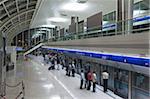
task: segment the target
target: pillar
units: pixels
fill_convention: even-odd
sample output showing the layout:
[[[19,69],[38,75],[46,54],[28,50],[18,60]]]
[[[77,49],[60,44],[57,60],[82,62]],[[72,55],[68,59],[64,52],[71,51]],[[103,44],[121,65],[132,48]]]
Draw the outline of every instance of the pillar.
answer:
[[[31,43],[31,38],[30,29],[28,31],[28,46],[31,46],[30,41]]]
[[[132,99],[132,73],[133,72],[129,71],[129,76],[128,80],[129,78],[128,87],[128,99]]]
[[[116,12],[117,16],[116,14],[117,18],[117,32],[122,32],[123,34],[127,34],[131,33],[133,25],[132,18],[133,20],[133,10],[134,0],[117,0],[117,14]]]

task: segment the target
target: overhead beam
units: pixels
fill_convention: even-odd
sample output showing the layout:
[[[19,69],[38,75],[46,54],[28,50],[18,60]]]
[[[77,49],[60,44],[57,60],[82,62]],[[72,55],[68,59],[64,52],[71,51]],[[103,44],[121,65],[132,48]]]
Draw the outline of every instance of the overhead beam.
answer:
[[[10,18],[10,15],[4,3],[2,3],[3,6],[9,18]]]
[[[2,0],[0,3],[0,5],[7,1],[9,0]]]
[[[28,10],[29,0],[27,0],[26,10],[27,8]]]
[[[7,31],[7,33],[9,33],[11,30],[16,28],[23,23],[28,22],[26,21],[31,21],[31,19],[27,20],[26,20],[22,22],[21,22],[17,25]],[[7,34],[7,35],[8,35],[9,34]]]
[[[18,14],[19,12],[18,1],[19,0],[15,0],[17,11]]]
[[[13,17],[2,25],[0,28],[0,30],[7,24],[12,20],[16,18],[17,17],[19,16],[17,16],[15,16]],[[25,13],[27,13],[35,10],[36,9],[31,9],[26,11],[25,11],[18,14],[20,16],[21,15]]]

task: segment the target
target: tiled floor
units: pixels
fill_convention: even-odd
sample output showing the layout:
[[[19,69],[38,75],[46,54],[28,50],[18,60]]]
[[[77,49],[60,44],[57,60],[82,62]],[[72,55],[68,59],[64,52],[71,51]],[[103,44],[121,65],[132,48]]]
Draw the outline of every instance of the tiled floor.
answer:
[[[7,83],[12,85],[18,82],[23,80],[25,84],[25,99],[115,99],[120,99],[120,98],[116,96],[114,97],[113,95],[113,97],[108,94],[103,93],[102,91],[97,89],[97,91],[98,92],[94,93],[85,89],[81,90],[79,88],[80,83],[80,79],[77,77],[69,77],[65,76],[65,74],[64,70],[59,70],[48,71],[48,65],[44,65],[42,62],[42,57],[32,57],[32,59],[28,61],[24,61],[22,60],[18,61],[17,65],[17,69],[16,76],[13,76],[11,72],[8,75],[7,73],[8,78],[7,79]],[[7,99],[14,99],[21,89],[21,86],[17,88],[7,88]],[[17,98],[20,99],[22,98]]]

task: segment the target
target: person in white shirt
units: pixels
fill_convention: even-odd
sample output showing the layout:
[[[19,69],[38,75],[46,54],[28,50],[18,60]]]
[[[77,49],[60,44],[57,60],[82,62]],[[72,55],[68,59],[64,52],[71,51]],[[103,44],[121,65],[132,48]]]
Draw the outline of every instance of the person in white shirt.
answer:
[[[83,85],[83,83],[85,80],[85,76],[83,70],[81,70],[80,78],[81,77],[80,89],[82,89]]]
[[[49,61],[49,59],[48,55],[45,55],[45,58],[47,65]]]
[[[75,77],[75,64],[73,60],[72,65],[72,77]]]
[[[92,83],[93,81],[93,92],[95,92],[96,84],[97,80],[97,76],[95,70],[93,73],[93,77],[91,78],[93,78]]]
[[[104,91],[105,92],[107,92],[108,81],[109,77],[109,74],[105,69],[102,74],[103,81]]]

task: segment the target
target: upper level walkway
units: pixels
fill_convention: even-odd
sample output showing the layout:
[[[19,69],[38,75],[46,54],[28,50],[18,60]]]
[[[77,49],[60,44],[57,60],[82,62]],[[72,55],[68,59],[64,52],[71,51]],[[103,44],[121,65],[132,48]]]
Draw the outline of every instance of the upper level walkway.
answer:
[[[91,92],[93,91],[88,91],[85,89],[81,90],[79,89],[80,81],[80,80],[77,74],[76,77],[69,77],[65,76],[65,72],[64,70],[60,70],[48,71],[48,65],[44,65],[43,62],[43,58],[39,56],[38,57],[32,56],[32,58],[30,60],[26,61],[22,60],[18,60],[17,67],[16,75],[14,77],[9,71],[7,82],[9,84],[14,84],[22,80],[24,81],[25,85],[25,99],[122,99],[116,95],[115,95],[110,91],[107,92],[109,93],[105,93],[102,91],[102,87],[98,86],[97,85],[96,93]],[[14,89],[7,88],[7,95],[6,93],[7,98],[5,99],[15,99],[16,96],[19,92],[20,88]],[[17,98],[20,99],[22,98]]]

